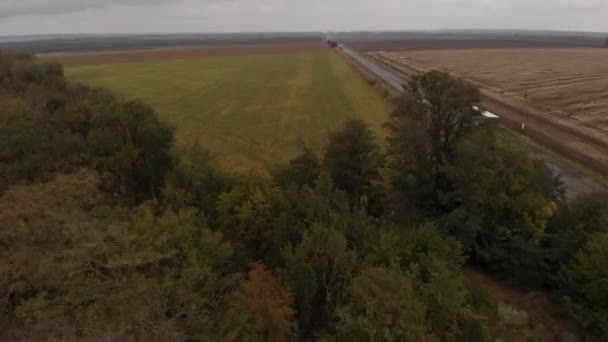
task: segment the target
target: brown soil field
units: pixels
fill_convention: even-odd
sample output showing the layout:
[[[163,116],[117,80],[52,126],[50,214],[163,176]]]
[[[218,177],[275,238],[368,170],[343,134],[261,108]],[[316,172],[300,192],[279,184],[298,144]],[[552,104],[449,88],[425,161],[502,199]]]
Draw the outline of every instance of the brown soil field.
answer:
[[[436,69],[443,70],[468,80],[480,87],[485,107],[501,116],[501,122],[510,128],[521,131],[521,123],[526,120],[526,128],[523,132],[534,140],[562,155],[580,163],[602,176],[608,175],[608,49],[507,49],[391,52],[372,55],[376,59],[391,66],[405,75]]]
[[[608,133],[608,49],[595,49],[562,49],[474,50],[393,53],[387,56],[397,59],[404,57],[427,66],[451,72],[481,85],[495,89],[507,96],[526,101],[524,94],[528,93],[527,100],[533,107],[547,111],[557,116],[568,117],[588,126],[596,128]]]
[[[65,66],[77,66],[107,64],[130,63],[174,59],[185,59],[219,57],[253,55],[280,54],[289,53],[320,52],[329,50],[328,45],[321,43],[316,44],[304,43],[282,44],[260,44],[238,45],[220,45],[197,47],[185,47],[165,48],[141,50],[131,50],[107,52],[97,52],[75,53],[42,55],[41,58],[57,61],[61,63]]]
[[[559,43],[539,42],[531,42],[500,40],[412,40],[385,41],[375,42],[357,42],[349,43],[348,45],[358,50],[366,52],[386,51],[389,52],[411,51],[434,50],[451,50],[474,49],[519,49],[542,48],[580,48],[576,45]]]

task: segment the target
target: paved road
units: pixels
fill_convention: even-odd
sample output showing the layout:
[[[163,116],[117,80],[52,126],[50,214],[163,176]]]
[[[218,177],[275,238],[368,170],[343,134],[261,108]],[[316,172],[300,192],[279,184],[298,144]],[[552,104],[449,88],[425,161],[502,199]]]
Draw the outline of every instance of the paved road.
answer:
[[[583,194],[595,191],[607,191],[604,187],[590,177],[584,174],[572,166],[560,161],[556,157],[522,141],[523,145],[522,147],[526,149],[536,158],[543,161],[553,172],[554,174],[559,176],[563,182],[566,189],[566,197],[571,200]],[[356,61],[365,67],[392,87],[401,92],[406,92],[403,86],[409,83],[391,70],[376,63],[364,55],[348,47],[341,45],[340,49]]]
[[[350,48],[340,44],[340,49],[360,64],[365,67],[392,87],[400,92],[404,92],[405,90],[403,86],[404,84],[408,84],[408,82],[402,78],[396,75],[391,71],[380,65],[372,61],[367,57],[356,51]]]

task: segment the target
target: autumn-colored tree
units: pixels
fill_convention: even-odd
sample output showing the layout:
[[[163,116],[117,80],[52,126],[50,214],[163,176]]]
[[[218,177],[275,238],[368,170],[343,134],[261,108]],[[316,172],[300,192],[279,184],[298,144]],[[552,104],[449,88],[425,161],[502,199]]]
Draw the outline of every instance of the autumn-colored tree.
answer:
[[[248,276],[242,287],[234,296],[229,304],[222,321],[217,338],[223,340],[244,340],[285,341],[294,336],[296,325],[294,308],[292,308],[290,292],[276,276],[261,262],[255,262],[251,266]]]
[[[281,282],[268,270],[262,262],[257,262],[252,264],[249,274],[249,278],[244,285],[244,300],[250,310],[254,313],[256,318],[261,326],[267,331],[269,336],[279,337],[289,335],[293,329],[294,325],[294,310],[291,305],[291,297],[289,292]]]

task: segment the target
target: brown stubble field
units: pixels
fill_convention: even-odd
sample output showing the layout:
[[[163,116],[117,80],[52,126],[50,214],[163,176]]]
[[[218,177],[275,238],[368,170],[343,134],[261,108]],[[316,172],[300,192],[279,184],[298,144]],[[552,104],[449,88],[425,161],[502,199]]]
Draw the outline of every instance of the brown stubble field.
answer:
[[[452,72],[477,83],[500,91],[506,95],[524,101],[528,92],[528,102],[536,108],[548,111],[557,116],[568,117],[578,121],[584,125],[608,131],[608,49],[588,48],[582,49],[483,49],[444,51],[416,51],[400,53],[394,53],[394,58],[405,57],[419,63]]]
[[[480,87],[484,106],[501,116],[501,122],[514,129],[520,129],[522,121],[526,121],[525,133],[536,141],[571,159],[575,160],[602,175],[608,175],[608,49],[592,48],[560,48],[504,49],[475,49],[389,52],[373,55],[377,60],[390,65],[406,74],[418,73],[434,69],[446,71],[470,81]]]

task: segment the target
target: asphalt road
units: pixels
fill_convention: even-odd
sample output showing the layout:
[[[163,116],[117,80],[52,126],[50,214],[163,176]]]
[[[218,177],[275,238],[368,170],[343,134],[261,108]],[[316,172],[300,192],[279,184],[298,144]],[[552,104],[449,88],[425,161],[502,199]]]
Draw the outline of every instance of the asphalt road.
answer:
[[[370,60],[370,59],[358,52],[350,48],[340,44],[340,49],[360,64],[366,68],[395,89],[401,92],[405,92],[404,84],[408,84],[408,82],[400,77],[396,75],[391,71]]]

